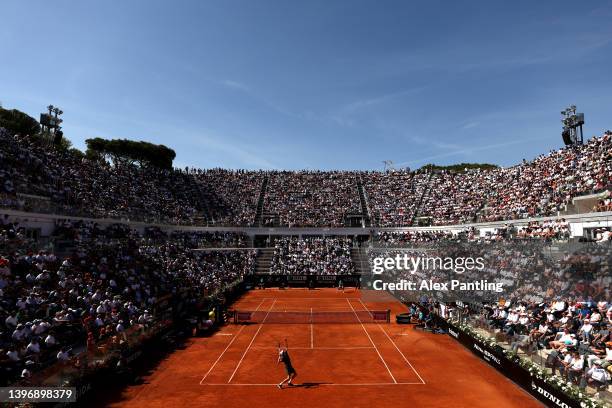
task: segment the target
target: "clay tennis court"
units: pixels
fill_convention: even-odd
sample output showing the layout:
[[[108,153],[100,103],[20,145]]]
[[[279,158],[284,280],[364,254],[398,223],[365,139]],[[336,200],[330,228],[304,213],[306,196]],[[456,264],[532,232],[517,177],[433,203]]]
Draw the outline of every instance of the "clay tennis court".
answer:
[[[233,306],[236,310],[251,311],[256,323],[227,325],[211,337],[192,339],[184,349],[176,351],[163,361],[142,385],[129,387],[110,406],[149,407],[209,406],[237,407],[324,406],[353,407],[446,406],[458,406],[487,407],[542,407],[540,403],[446,335],[436,335],[393,323],[395,314],[406,311],[405,306],[391,298],[372,298],[356,290],[344,292],[335,289],[307,290],[296,289],[288,290],[267,289],[249,292]],[[296,386],[279,390],[276,386],[285,376],[283,365],[277,365],[277,344],[286,340],[293,364],[297,371]],[[367,318],[372,312],[391,309],[391,324]],[[294,317],[283,319],[281,312]],[[343,323],[325,323],[336,320]]]

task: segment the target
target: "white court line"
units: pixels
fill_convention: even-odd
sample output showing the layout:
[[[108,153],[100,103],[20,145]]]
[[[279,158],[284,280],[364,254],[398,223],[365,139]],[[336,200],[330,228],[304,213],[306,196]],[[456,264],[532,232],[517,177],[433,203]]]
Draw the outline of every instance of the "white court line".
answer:
[[[370,349],[374,349],[374,347],[368,346],[359,346],[357,347],[318,347],[314,348],[310,347],[291,347],[292,350],[347,350]],[[251,350],[277,350],[277,347],[252,347]]]
[[[221,354],[217,358],[213,364],[208,370],[204,376],[200,381],[200,386],[202,383],[206,378],[221,359],[227,350],[238,337],[242,331],[246,326],[242,326],[238,332],[234,337],[225,348]]]
[[[235,340],[246,326],[242,326],[238,332],[238,334],[232,338],[231,342],[229,343],[213,364],[209,369],[200,382],[201,386],[203,382],[214,368],[230,346],[232,345]]]
[[[234,377],[244,358],[248,352],[255,339],[263,326],[270,312],[273,308],[276,302],[276,300],[274,300],[262,322],[263,323],[259,325],[258,329],[252,339],[247,348],[244,352],[241,358],[231,376],[228,381],[229,384],[233,378]]]
[[[423,384],[425,384],[425,382],[418,372],[417,371],[409,361],[404,354],[388,334],[382,327],[379,323],[378,326],[380,329],[394,346],[399,353],[400,353],[404,360],[416,374]],[[359,300],[363,307],[367,310],[366,306],[360,298]]]
[[[214,335],[216,336],[233,336],[233,333],[218,333],[216,334]]]
[[[383,332],[402,356],[405,361],[415,373],[424,385],[426,383],[417,371],[409,361],[404,354],[398,347],[396,344],[384,329],[379,325],[378,326]]]
[[[397,384],[397,382],[391,371],[374,343],[371,338],[365,327],[358,317],[358,316],[354,308],[350,302],[349,299],[346,299],[348,303],[353,311],[355,315],[355,316],[360,323],[363,329],[379,357],[383,363],[387,370],[393,380],[393,382]]]
[[[237,335],[233,337],[231,341],[226,347],[223,351],[218,357],[217,359],[209,369],[200,382],[201,385],[203,381],[204,381],[222,357],[242,331],[246,326],[242,326],[240,330],[238,331]],[[262,304],[263,304],[264,300],[263,299],[257,307],[256,312]]]
[[[314,349],[314,339],[313,320],[313,310],[314,309],[310,308],[310,319],[311,345],[311,349]]]
[[[389,386],[412,385],[423,385],[423,383],[417,382],[398,382],[394,383],[328,383],[314,384],[315,387],[322,386]],[[273,386],[277,388],[278,384],[260,383],[251,383],[247,384],[235,383],[205,383],[200,385],[217,386]],[[299,384],[298,386],[294,388],[300,388]]]

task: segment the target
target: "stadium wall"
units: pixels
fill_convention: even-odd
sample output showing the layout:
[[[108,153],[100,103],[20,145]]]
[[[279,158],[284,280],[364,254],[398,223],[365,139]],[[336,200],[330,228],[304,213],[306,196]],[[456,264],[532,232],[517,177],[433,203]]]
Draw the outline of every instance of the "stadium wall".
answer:
[[[262,235],[368,235],[381,231],[454,231],[459,232],[472,227],[479,229],[482,234],[504,226],[509,223],[516,226],[525,226],[532,222],[540,222],[562,218],[569,222],[572,237],[579,237],[583,236],[585,229],[608,227],[612,227],[612,212],[587,213],[558,216],[542,217],[454,225],[419,227],[364,227],[356,228],[352,227],[334,228],[312,227],[297,228],[281,227],[274,228],[260,227],[227,227],[223,226],[213,227],[188,226],[139,222],[117,219],[101,219],[37,213],[32,213],[7,209],[2,209],[2,214],[8,214],[11,221],[18,221],[23,227],[39,229],[42,236],[48,236],[52,234],[57,220],[69,220],[95,222],[103,226],[119,223],[127,224],[139,232],[143,232],[146,227],[158,227],[165,231],[215,231],[242,232],[250,236]]]

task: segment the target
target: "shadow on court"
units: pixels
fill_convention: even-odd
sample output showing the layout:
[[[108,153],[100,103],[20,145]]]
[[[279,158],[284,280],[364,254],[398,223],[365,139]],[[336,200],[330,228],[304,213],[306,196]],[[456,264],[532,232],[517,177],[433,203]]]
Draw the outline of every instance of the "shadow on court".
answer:
[[[321,385],[325,385],[330,384],[332,383],[318,382],[303,382],[305,383],[295,384],[286,388],[316,388]]]

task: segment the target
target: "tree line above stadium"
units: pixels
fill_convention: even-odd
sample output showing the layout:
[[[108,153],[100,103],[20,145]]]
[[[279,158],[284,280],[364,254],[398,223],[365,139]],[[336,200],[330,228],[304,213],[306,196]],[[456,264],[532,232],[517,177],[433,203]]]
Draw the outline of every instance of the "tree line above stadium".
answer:
[[[62,138],[57,148],[65,151],[69,150],[79,156],[86,156],[90,159],[98,159],[111,160],[115,164],[125,163],[130,164],[137,164],[143,167],[152,166],[164,169],[172,169],[173,160],[176,156],[175,151],[163,145],[158,145],[144,141],[135,141],[124,139],[116,139],[110,140],[99,138],[86,139],[87,151],[84,153],[73,147],[68,139]],[[13,134],[29,135],[38,139],[44,144],[52,143],[51,138],[41,132],[41,127],[38,121],[25,113],[15,109],[10,110],[0,107],[0,127],[4,128]]]
[[[137,164],[144,167],[151,166],[170,170],[176,155],[174,150],[164,145],[158,145],[144,141],[136,141],[125,139],[105,139],[97,137],[86,139],[87,151],[84,153],[73,147],[69,139],[63,138],[58,148],[64,151],[70,150],[75,155],[95,160],[102,160],[111,161],[116,164]],[[25,113],[16,109],[8,110],[0,107],[0,126],[14,134],[35,136],[44,144],[50,144],[52,140],[41,133],[41,126],[37,120]],[[461,173],[467,170],[481,169],[486,170],[497,168],[497,165],[486,163],[462,163],[446,166],[442,166],[430,163],[421,167],[417,171],[448,171]]]
[[[143,141],[135,141],[124,139],[120,139],[108,140],[100,138],[94,138],[85,140],[88,149],[86,153],[89,157],[98,157],[107,160],[111,160],[116,164],[120,163],[139,164],[141,167],[152,166],[165,169],[172,169],[172,164],[176,155],[175,151],[163,145],[157,145]]]

